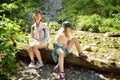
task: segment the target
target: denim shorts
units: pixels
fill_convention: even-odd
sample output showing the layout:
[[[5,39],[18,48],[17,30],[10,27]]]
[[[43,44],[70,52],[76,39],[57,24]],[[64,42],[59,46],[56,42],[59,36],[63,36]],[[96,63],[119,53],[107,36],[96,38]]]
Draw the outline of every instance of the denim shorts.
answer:
[[[54,47],[52,53],[52,57],[55,63],[56,61],[57,63],[58,59],[57,50],[60,49],[62,49],[64,53],[64,57],[67,57],[65,56],[69,53],[69,49],[67,48],[62,48],[64,47],[57,45],[59,44],[54,43],[53,46]]]

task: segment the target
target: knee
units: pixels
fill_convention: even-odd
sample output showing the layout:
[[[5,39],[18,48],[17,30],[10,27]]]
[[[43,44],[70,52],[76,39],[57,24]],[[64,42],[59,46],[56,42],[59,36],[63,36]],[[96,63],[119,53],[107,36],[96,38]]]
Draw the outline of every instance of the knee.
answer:
[[[58,53],[58,57],[61,59],[64,59],[64,53]]]
[[[29,46],[29,50],[30,52],[33,48],[33,46]]]
[[[64,52],[62,50],[58,50],[57,53],[59,57],[64,57]]]
[[[30,56],[30,54],[33,54],[33,47],[31,46],[30,45],[28,51]]]
[[[44,48],[48,47],[48,44],[46,42],[44,45]]]
[[[74,41],[78,40],[77,37],[72,37],[73,42]]]
[[[35,44],[33,47],[34,52],[36,50],[38,50],[38,48]]]
[[[64,57],[64,53],[58,53],[59,57]]]

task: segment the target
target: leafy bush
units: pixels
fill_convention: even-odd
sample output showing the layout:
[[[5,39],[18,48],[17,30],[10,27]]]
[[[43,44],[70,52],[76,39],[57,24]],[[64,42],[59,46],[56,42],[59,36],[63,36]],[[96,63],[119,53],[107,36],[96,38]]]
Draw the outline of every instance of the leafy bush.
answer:
[[[3,60],[0,60],[0,76],[2,76],[1,79],[9,79],[9,78],[12,74],[16,72],[18,65],[18,64],[15,59],[15,53],[20,50],[17,48],[15,43],[17,42],[15,41],[20,41],[24,42],[25,40],[26,39],[22,36],[25,36],[20,29],[20,26],[15,23],[17,22],[12,21],[9,19],[4,17],[0,17],[1,18],[0,25],[0,35],[1,33],[0,38],[0,44],[1,42],[0,47],[0,52],[4,54],[5,52],[6,54],[6,56],[1,59]]]
[[[1,15],[3,16],[5,13],[6,17],[10,17],[8,18],[13,19],[16,17],[20,19],[25,17],[24,16],[26,13],[27,12],[31,10],[33,10],[34,7],[38,5],[38,2],[37,1],[29,0],[17,0],[13,1],[15,0],[10,1],[12,0],[9,0],[5,1],[7,0],[2,0],[0,4],[1,4],[0,9],[1,11],[2,9]]]
[[[99,32],[98,27],[101,27],[102,25],[102,19],[101,21],[102,18],[98,15],[95,14],[91,16],[78,16],[76,22],[75,21],[76,27],[76,29],[79,30],[89,31],[94,32]]]
[[[19,63],[16,62],[15,57],[13,54],[15,53],[12,53],[13,51],[11,50],[9,53],[7,53],[7,55],[4,58],[2,58],[2,61],[0,61],[0,68],[1,70],[0,70],[0,75],[2,80],[10,79],[10,76],[16,72],[19,65]],[[11,53],[10,53],[11,52]]]
[[[51,22],[47,24],[49,28],[51,30],[51,34],[52,33],[56,31],[59,29],[59,24],[57,22],[53,21],[54,22]]]
[[[114,19],[113,17],[114,21],[113,19],[114,23],[113,25],[116,29],[120,30],[120,13],[118,14],[114,14]]]
[[[61,13],[59,17],[58,18],[58,19],[63,20],[65,19],[66,21],[66,19],[71,20],[77,15],[91,15],[95,14],[99,15],[103,17],[112,17],[112,14],[116,14],[120,13],[120,1],[118,0],[112,1],[114,0],[106,0],[102,1],[96,0],[76,0],[78,1],[70,0],[63,0],[64,4],[64,8]]]
[[[77,17],[76,20],[75,25],[76,23],[76,28],[77,30],[81,30],[95,32],[119,32],[120,26],[120,20],[117,18],[116,17],[112,18],[105,18],[98,16],[100,15],[95,14],[90,16],[82,15]]]
[[[8,18],[11,20],[16,21],[17,24],[21,26],[21,30],[25,32],[28,32],[28,29],[31,24],[28,23],[29,19],[27,22],[26,19],[26,15],[28,15],[28,12],[33,11],[35,8],[36,7],[39,5],[43,4],[43,1],[39,1],[27,0],[2,0],[0,3],[1,7],[0,5],[0,14],[1,16],[5,15],[7,19]]]
[[[102,32],[111,31],[115,31],[119,32],[120,28],[120,1],[118,0],[115,1],[111,0],[106,0],[102,1],[96,0],[77,0],[76,2],[73,0],[63,0],[64,6],[64,7],[60,14],[58,18],[58,20],[68,20],[75,24],[77,30],[82,30],[94,32]]]

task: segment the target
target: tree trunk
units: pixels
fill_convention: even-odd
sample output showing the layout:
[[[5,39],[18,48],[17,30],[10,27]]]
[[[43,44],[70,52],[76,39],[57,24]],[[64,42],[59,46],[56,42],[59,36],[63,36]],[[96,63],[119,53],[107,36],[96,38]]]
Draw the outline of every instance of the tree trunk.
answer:
[[[120,67],[119,67],[114,63],[106,63],[102,61],[92,60],[91,61],[87,60],[86,60],[71,53],[70,52],[67,56],[66,58],[65,56],[65,65],[69,66],[73,66],[74,68],[74,66],[87,69],[102,73],[120,73]],[[54,64],[55,64],[52,58],[51,51],[53,50],[49,49],[44,49],[40,50],[40,51],[42,58],[43,62],[47,64],[47,63]],[[21,50],[20,52],[16,53],[16,59],[18,60],[22,60],[24,62],[29,63],[30,61],[29,54],[28,56],[28,51],[26,50]]]

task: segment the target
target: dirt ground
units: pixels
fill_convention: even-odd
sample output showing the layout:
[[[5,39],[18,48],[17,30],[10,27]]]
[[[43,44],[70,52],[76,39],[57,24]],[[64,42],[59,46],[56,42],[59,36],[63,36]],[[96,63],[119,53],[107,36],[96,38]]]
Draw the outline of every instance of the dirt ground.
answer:
[[[11,78],[11,80],[59,80],[59,70],[54,71],[54,69],[53,71],[55,65],[45,64],[46,65],[39,69],[29,68],[28,69],[28,64],[24,64],[26,65],[22,65],[18,70],[17,73],[14,74]],[[73,68],[74,67],[69,67],[65,66],[66,79],[69,80],[120,80],[120,76],[118,75],[112,74],[108,73],[110,74],[105,74],[97,73],[94,71],[87,70],[82,68],[75,67]]]

